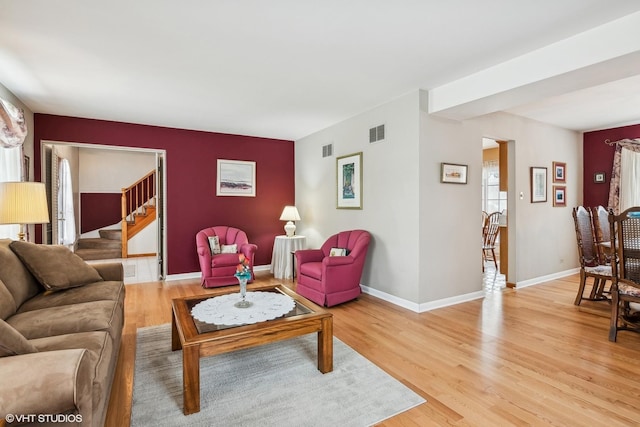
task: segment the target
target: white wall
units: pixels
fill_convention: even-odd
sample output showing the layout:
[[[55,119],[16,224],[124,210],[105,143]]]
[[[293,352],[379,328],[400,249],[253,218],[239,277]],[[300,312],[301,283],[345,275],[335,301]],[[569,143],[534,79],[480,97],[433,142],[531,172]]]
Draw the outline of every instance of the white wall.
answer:
[[[466,131],[475,138],[487,137],[515,141],[515,191],[516,251],[515,255],[516,281],[521,282],[573,269],[579,266],[572,215],[572,208],[582,203],[582,172],[583,166],[582,137],[580,133],[505,113],[497,113],[464,122]],[[530,203],[530,170],[531,166],[546,167],[548,172],[547,203]],[[567,207],[553,207],[553,198],[552,165],[553,161],[566,162],[566,193]],[[519,199],[522,191],[523,198]],[[509,212],[510,217],[515,213]]]
[[[343,230],[366,229],[373,235],[362,280],[363,284],[398,297],[413,301],[418,301],[418,280],[421,260],[418,255],[419,214],[418,207],[418,134],[419,102],[418,91],[295,142],[296,180],[296,203],[302,219],[297,224],[297,234],[307,236],[308,247],[317,248],[331,235]],[[336,157],[363,151],[363,210],[336,209]],[[385,123],[386,141],[372,144],[368,142],[369,128]],[[322,146],[333,142],[334,157],[322,158]]]
[[[155,154],[146,152],[103,149],[80,148],[80,193],[120,193],[122,188],[125,188],[155,169]]]
[[[578,266],[571,207],[581,203],[581,134],[508,114],[498,113],[462,122],[433,117],[427,113],[427,97],[425,92],[416,91],[296,142],[296,203],[302,218],[298,223],[298,234],[307,235],[309,247],[319,247],[328,236],[338,231],[359,228],[369,230],[374,238],[361,284],[395,298],[429,307],[431,303],[481,295],[482,283],[480,239],[482,137],[514,141],[513,210],[510,214],[510,224],[515,225],[515,258],[510,260],[515,268],[516,281],[521,282],[570,270]],[[335,157],[322,159],[320,147],[333,142],[335,156],[363,151],[364,193],[363,211],[336,210],[336,174]],[[529,166],[543,166],[549,169],[548,203],[530,204],[529,199]],[[551,166],[553,161],[567,162],[567,208],[552,208]],[[440,162],[467,164],[469,168],[468,184],[464,185],[440,183]],[[387,126],[388,140],[378,144],[368,144],[368,128],[383,123]],[[517,196],[523,191],[523,200]]]

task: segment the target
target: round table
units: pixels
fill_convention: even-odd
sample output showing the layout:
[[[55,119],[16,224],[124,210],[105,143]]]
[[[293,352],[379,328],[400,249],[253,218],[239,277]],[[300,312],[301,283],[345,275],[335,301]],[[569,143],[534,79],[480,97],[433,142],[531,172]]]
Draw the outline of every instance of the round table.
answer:
[[[270,272],[274,274],[274,278],[281,279],[293,279],[295,264],[292,254],[301,249],[305,249],[306,243],[306,236],[295,235],[291,237],[285,235],[275,236]]]

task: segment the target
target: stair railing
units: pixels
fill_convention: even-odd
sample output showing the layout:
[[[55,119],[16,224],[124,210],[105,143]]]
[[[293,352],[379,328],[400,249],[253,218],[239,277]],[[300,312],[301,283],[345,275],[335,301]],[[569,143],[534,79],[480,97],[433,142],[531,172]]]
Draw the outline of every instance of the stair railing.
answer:
[[[156,188],[155,184],[156,172],[153,170],[127,188],[122,188],[121,206],[122,214],[122,257],[127,259],[128,249],[128,226],[135,221],[135,215],[144,213],[146,206],[154,203],[156,194]]]

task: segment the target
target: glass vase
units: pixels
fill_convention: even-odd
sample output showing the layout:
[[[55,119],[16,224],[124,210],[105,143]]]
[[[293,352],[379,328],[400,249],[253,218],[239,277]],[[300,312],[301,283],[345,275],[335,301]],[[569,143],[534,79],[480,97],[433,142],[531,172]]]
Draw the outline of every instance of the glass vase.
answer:
[[[236,274],[237,279],[238,277],[240,288],[240,292],[241,300],[234,304],[235,307],[240,308],[248,308],[253,304],[249,301],[246,301],[246,289],[248,280],[251,275],[245,274]]]

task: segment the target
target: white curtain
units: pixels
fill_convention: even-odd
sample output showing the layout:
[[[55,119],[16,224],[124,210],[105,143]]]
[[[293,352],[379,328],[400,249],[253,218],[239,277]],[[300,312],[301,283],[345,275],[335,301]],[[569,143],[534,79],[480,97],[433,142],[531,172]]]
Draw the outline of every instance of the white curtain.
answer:
[[[630,207],[636,206],[640,206],[640,152],[635,152],[629,149],[622,148],[621,153],[620,176],[620,193],[619,197],[620,213]]]
[[[58,197],[58,207],[59,211],[58,218],[59,244],[70,246],[74,244],[76,239],[76,232],[71,172],[68,160],[62,158],[59,160]]]
[[[4,148],[0,147],[0,182],[16,182],[21,180],[22,170],[22,148],[20,146],[13,148]],[[0,225],[0,238],[5,238],[16,239],[20,230],[20,225],[16,224],[9,225]]]

